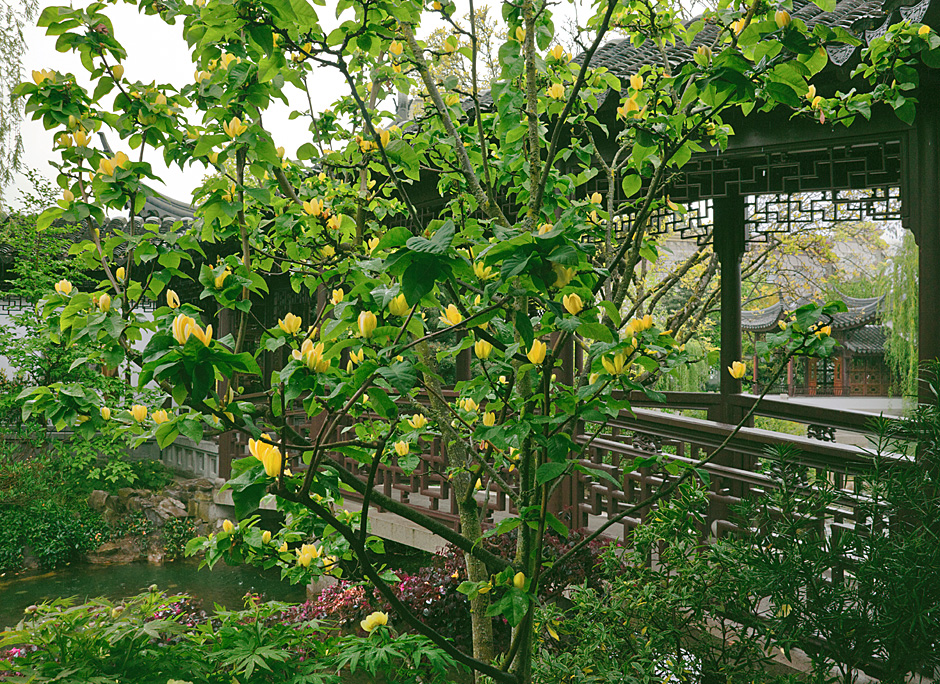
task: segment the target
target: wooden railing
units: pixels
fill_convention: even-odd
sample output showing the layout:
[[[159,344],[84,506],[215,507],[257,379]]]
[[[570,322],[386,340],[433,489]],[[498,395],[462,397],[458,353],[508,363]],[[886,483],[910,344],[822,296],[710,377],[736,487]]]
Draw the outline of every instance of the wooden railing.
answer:
[[[588,445],[581,457],[581,464],[605,472],[620,485],[579,472],[568,475],[555,492],[550,505],[553,513],[572,527],[595,529],[631,506],[646,499],[668,483],[671,476],[660,466],[634,468],[636,461],[661,453],[664,463],[694,464],[713,452],[735,430],[735,425],[680,414],[682,410],[743,417],[758,399],[747,394],[723,398],[716,394],[668,392],[666,404],[658,404],[641,395],[631,396],[634,412],[623,412],[592,440],[593,425],[582,426],[574,441]],[[743,426],[730,440],[724,452],[703,467],[708,476],[709,507],[702,531],[706,536],[719,536],[736,528],[731,510],[736,503],[774,487],[774,480],[757,467],[776,447],[789,446],[794,459],[805,469],[808,483],[827,480],[838,491],[838,498],[818,523],[822,526],[854,524],[863,493],[856,490],[858,475],[867,469],[871,456],[864,448]],[[376,490],[458,528],[458,504],[447,474],[448,470],[438,440],[425,441],[417,470],[407,474],[394,462],[379,467],[375,482]],[[860,412],[836,410],[766,399],[759,404],[754,414],[798,423],[827,426],[864,435],[870,433],[874,416]],[[476,495],[489,524],[516,513],[507,494],[484,476],[481,489]],[[612,537],[622,537],[652,513],[648,507],[614,525],[606,532]],[[244,438],[231,438],[223,444],[222,455],[240,457],[247,452]],[[367,468],[352,458],[334,453],[334,460],[366,480]],[[289,416],[294,427],[315,434],[320,423],[295,412]],[[500,475],[512,486],[518,473],[504,470]]]

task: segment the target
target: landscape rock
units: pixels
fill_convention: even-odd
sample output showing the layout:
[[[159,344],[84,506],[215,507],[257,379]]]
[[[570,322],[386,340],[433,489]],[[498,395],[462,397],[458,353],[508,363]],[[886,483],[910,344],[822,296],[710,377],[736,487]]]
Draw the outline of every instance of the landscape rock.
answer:
[[[86,561],[93,564],[121,564],[135,562],[147,556],[141,548],[139,539],[130,536],[126,536],[120,539],[104,543],[96,549],[86,554]]]
[[[99,512],[103,512],[105,509],[109,495],[108,491],[100,490],[94,490],[88,495],[87,504],[92,510]]]

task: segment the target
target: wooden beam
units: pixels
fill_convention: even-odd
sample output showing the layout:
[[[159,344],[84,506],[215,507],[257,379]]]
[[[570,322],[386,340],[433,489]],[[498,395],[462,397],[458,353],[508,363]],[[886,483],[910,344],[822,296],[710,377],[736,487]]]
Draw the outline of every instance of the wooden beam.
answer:
[[[741,301],[741,261],[745,247],[745,205],[743,196],[729,193],[728,197],[714,199],[714,248],[720,262],[720,304],[721,310],[720,333],[720,391],[723,396],[741,393],[741,381],[732,377],[727,369],[735,362],[742,360]],[[723,417],[728,422],[733,422],[731,415]]]

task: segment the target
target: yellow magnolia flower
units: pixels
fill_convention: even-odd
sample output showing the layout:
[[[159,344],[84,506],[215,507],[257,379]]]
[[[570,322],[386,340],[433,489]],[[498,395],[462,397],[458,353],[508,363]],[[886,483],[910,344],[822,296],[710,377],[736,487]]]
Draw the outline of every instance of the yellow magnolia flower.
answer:
[[[741,379],[745,376],[746,370],[746,364],[741,361],[734,361],[730,367],[727,368],[731,376],[736,379]]]
[[[247,130],[248,128],[247,124],[242,123],[239,117],[235,117],[228,122],[223,122],[223,131],[231,138],[236,138]]]
[[[543,223],[538,226],[537,231],[537,235],[544,235],[552,231],[554,227],[552,223]]]
[[[109,159],[101,159],[98,166],[98,174],[106,176],[113,176],[115,168],[113,161]]]
[[[366,241],[366,246],[370,254],[374,251],[381,241],[378,237],[374,237]]]
[[[98,306],[99,310],[106,313],[110,310],[111,306],[111,298],[108,293],[104,293],[99,297],[98,302]]]
[[[89,135],[82,129],[80,128],[74,132],[73,135],[76,145],[84,147],[88,145],[89,139]]]
[[[554,83],[548,88],[547,93],[548,97],[555,99],[561,99],[565,97],[566,90],[564,85],[560,83]]]
[[[474,351],[477,358],[484,360],[488,359],[493,349],[493,345],[485,339],[480,339],[474,343]]]
[[[554,59],[558,61],[562,60],[565,55],[564,48],[560,44],[556,44],[556,46],[552,49],[550,53]]]
[[[492,268],[484,265],[482,262],[475,262],[473,267],[474,273],[480,280],[487,280],[491,278],[495,275]]]
[[[358,328],[361,336],[367,339],[371,337],[377,325],[377,318],[375,314],[369,311],[362,311],[358,317]]]
[[[137,422],[142,422],[146,419],[148,411],[146,407],[139,404],[135,404],[131,407],[130,411],[132,418]]]
[[[114,80],[119,80],[123,77],[124,73],[124,67],[120,64],[115,64],[111,69]]]
[[[124,267],[118,267],[115,272],[115,276],[116,280],[121,281],[125,281],[126,271]]]
[[[55,72],[52,70],[41,69],[43,70],[33,70],[32,75],[35,85],[41,85],[47,80],[55,84]]]
[[[111,411],[109,407],[105,406],[100,408],[100,413],[102,420],[109,421],[111,417]]]
[[[544,361],[547,351],[547,345],[540,340],[536,339],[526,354],[527,358],[534,364],[538,365]]]
[[[440,321],[446,325],[451,326],[460,324],[463,320],[463,316],[454,304],[449,304],[440,317]]]
[[[344,293],[343,289],[333,289],[331,297],[331,302],[333,305],[337,305],[343,301],[344,297]]]
[[[775,12],[775,22],[778,28],[782,29],[787,27],[791,22],[791,18],[790,14],[786,11],[781,9]]]
[[[390,135],[389,131],[383,128],[378,128],[377,132],[379,136],[382,147],[387,147],[390,140]]]
[[[179,298],[176,292],[172,289],[168,289],[166,295],[167,305],[171,308],[179,308],[180,304]]]
[[[816,96],[816,86],[811,84],[808,88],[807,92],[805,96],[808,101],[813,101]]]
[[[263,531],[261,539],[263,544],[268,544],[272,537],[272,533],[268,530],[264,530],[266,531]]]
[[[58,203],[65,207],[69,206],[74,200],[74,194],[67,188],[63,190],[62,196],[62,200]]]
[[[409,308],[404,294],[400,294],[390,300],[388,307],[391,314],[397,316],[403,316],[407,314],[409,310]]]
[[[394,449],[396,453],[399,457],[403,457],[408,455],[410,451],[410,446],[408,442],[404,441],[397,441],[394,445]]]
[[[709,64],[711,60],[712,54],[711,48],[705,45],[700,45],[696,50],[695,61],[701,65],[705,66]]]
[[[63,133],[58,136],[57,141],[60,146],[65,147],[70,147],[72,144],[72,137],[67,133]]]
[[[225,268],[219,275],[215,276],[214,283],[216,289],[221,289],[223,286],[225,281],[231,273],[231,271],[229,268]]]
[[[817,337],[831,336],[831,325],[828,325],[821,328],[815,333]]]
[[[321,200],[314,199],[312,200],[303,202],[303,208],[305,213],[312,216],[319,217],[323,211],[323,201]]]
[[[598,205],[602,204],[603,200],[602,196],[599,192],[595,192],[590,196],[590,201],[594,204],[598,204]]]
[[[640,108],[636,100],[632,97],[627,99],[625,103],[617,109],[618,116],[622,118],[632,118],[637,116]]]
[[[392,54],[396,56],[400,56],[403,52],[403,44],[397,40],[392,42],[389,49]]]
[[[583,302],[578,294],[574,293],[563,296],[563,306],[571,315],[577,315],[583,308]]]
[[[321,341],[315,345],[309,338],[303,342],[300,353],[300,358],[309,370],[320,373],[328,371],[332,361],[324,358],[324,345]]]
[[[167,103],[167,99],[164,94],[161,93],[156,96],[155,100],[155,104],[158,105],[166,105]]]
[[[300,329],[302,322],[301,317],[297,316],[290,312],[288,312],[283,319],[278,319],[278,325],[282,331],[290,335],[295,335]]]
[[[523,572],[517,572],[513,579],[513,583],[514,587],[520,590],[524,588],[525,582],[525,576]]]
[[[747,23],[745,18],[741,18],[731,23],[731,28],[735,35],[740,34],[744,29]]]
[[[485,412],[482,421],[484,426],[491,427],[495,425],[496,420],[496,416],[494,412]]]
[[[263,434],[259,440],[249,439],[249,452],[262,463],[266,474],[270,477],[276,477],[279,473],[281,466],[282,458],[279,449],[276,445],[270,443],[270,438],[267,434]]]
[[[235,525],[231,520],[225,519],[223,522],[223,531],[227,533],[231,533],[235,529]]]
[[[476,412],[479,406],[472,398],[466,398],[458,401],[458,407],[466,411],[471,412]]]
[[[73,290],[73,286],[68,280],[62,279],[56,283],[55,287],[55,291],[61,295],[65,296],[69,296]]]
[[[327,220],[327,226],[330,230],[337,231],[341,228],[341,219],[339,215],[334,215]]]
[[[644,79],[642,75],[638,74],[630,75],[630,84],[633,89],[637,91],[642,90],[644,83]]]
[[[602,357],[602,365],[607,372],[612,375],[620,375],[625,371],[628,354],[622,351],[617,353],[612,357]]]
[[[152,417],[154,423],[158,425],[163,423],[168,420],[168,414],[166,410],[160,409],[153,412]]]
[[[172,326],[172,332],[175,340],[181,345],[185,344],[192,332],[192,328],[196,325],[194,319],[184,314],[179,314],[174,320]]]
[[[360,626],[365,632],[370,633],[377,627],[380,626],[387,625],[388,621],[388,613],[376,611],[372,613],[360,622]],[[440,4],[436,2],[435,4]]]
[[[930,26],[926,25],[922,25],[918,30],[918,35],[922,37],[925,36],[930,33],[931,29]]]
[[[286,542],[282,542],[281,546],[278,548],[278,552],[281,553],[287,553],[288,551],[288,546]]]
[[[823,97],[820,95],[816,95],[818,96],[814,97],[811,103],[811,107],[814,109],[818,109],[823,101]]]
[[[426,417],[422,414],[413,414],[411,418],[406,421],[413,429],[423,429],[427,425],[428,421]]]
[[[213,165],[217,165],[218,163],[218,153],[216,152],[211,152],[206,156]]]
[[[523,42],[525,38],[525,29],[520,26],[515,29],[515,37],[518,42]]]
[[[568,268],[556,263],[552,263],[552,269],[556,276],[556,280],[554,284],[555,287],[560,288],[564,287],[570,283],[574,278],[576,272],[574,268]]]

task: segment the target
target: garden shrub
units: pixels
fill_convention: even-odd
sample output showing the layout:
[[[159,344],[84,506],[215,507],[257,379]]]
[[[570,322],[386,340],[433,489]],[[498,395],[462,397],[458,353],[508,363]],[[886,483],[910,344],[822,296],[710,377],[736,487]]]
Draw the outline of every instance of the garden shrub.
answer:
[[[39,501],[25,507],[0,507],[0,572],[18,571],[23,565],[25,547],[31,548],[41,569],[50,570],[62,567],[81,558],[82,554],[110,538],[110,532],[99,515],[87,509],[82,514],[53,502]]]
[[[165,560],[170,561],[184,558],[186,545],[191,539],[197,535],[197,531],[195,521],[191,518],[171,518],[165,522],[163,529],[163,542],[165,554]]]
[[[398,635],[393,626],[376,628],[365,638],[358,635],[338,635],[330,623],[307,619],[291,621],[282,620],[287,605],[275,602],[263,603],[255,597],[247,597],[244,611],[220,610],[210,617],[189,597],[168,595],[152,590],[117,604],[102,598],[77,606],[64,599],[32,608],[21,627],[0,637],[0,677],[15,681],[57,681],[63,684],[119,684],[163,684],[172,679],[198,684],[265,683],[324,684],[370,680],[349,678],[362,670],[390,684],[442,684],[452,681],[459,670],[454,662],[426,638],[409,634]]]

